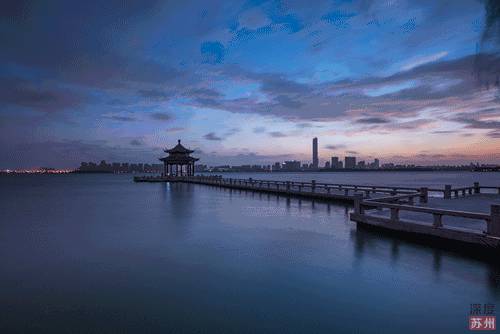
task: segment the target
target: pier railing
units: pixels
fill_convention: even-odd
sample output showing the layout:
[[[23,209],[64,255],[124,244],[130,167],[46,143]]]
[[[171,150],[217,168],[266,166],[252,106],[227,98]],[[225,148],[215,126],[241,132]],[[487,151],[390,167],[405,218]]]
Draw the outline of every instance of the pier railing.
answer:
[[[400,204],[390,203],[384,202],[379,199],[367,200],[358,195],[354,200],[354,211],[351,215],[351,220],[366,222],[382,222],[395,225],[405,223],[411,223],[400,218],[401,212],[414,212],[427,214],[433,219],[424,221],[429,222],[430,226],[420,225],[423,227],[429,227],[434,229],[447,230],[457,230],[457,227],[446,226],[443,222],[443,217],[447,216],[464,218],[486,222],[487,229],[482,233],[495,237],[500,237],[500,205],[490,205],[490,214],[464,211],[442,209]],[[366,211],[373,210],[378,213],[385,208],[391,213],[388,217],[378,214],[370,214]],[[477,229],[474,229],[469,232],[477,232]]]
[[[244,189],[267,190],[288,193],[312,193],[328,195],[334,195],[353,196],[358,193],[367,198],[374,194],[385,194],[387,198],[399,195],[399,199],[421,197],[420,190],[422,189],[406,187],[394,187],[366,185],[341,184],[317,182],[314,179],[309,182],[301,181],[287,181],[275,180],[255,179],[251,178],[247,179],[223,178],[219,176],[209,176],[200,175],[187,178],[184,182],[211,184]]]

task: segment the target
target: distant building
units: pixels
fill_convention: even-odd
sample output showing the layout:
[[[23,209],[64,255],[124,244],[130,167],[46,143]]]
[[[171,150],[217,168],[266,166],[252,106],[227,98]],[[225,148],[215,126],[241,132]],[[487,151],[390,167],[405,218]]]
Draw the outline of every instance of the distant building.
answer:
[[[319,166],[318,147],[318,140],[315,136],[315,138],[313,138],[312,147],[312,167],[314,168],[318,168]]]
[[[331,165],[330,167],[330,162],[328,161],[325,162],[325,167],[326,169],[330,169]]]
[[[272,171],[277,171],[281,170],[281,163],[279,162],[275,162],[272,167]]]
[[[283,170],[292,171],[296,171],[300,170],[301,164],[301,162],[296,160],[292,160],[294,161],[285,161],[282,167]]]
[[[350,156],[346,156],[344,165],[346,169],[354,169],[356,166],[356,157]]]
[[[366,168],[366,164],[365,161],[359,161],[357,165],[358,169],[364,169]]]
[[[336,169],[342,168],[340,167],[339,166],[339,157],[331,157],[331,165],[330,163],[331,168]]]
[[[207,165],[199,164],[197,165],[195,165],[194,171],[197,172],[204,172],[208,171],[208,169]]]
[[[380,163],[379,159],[374,159],[374,161],[372,167],[372,168],[377,169],[381,168],[380,167]]]

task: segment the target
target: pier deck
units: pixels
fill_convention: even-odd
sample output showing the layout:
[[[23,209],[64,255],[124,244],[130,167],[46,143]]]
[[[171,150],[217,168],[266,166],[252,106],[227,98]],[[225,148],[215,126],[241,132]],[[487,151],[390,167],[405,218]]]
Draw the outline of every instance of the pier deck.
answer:
[[[335,201],[346,201],[354,203],[354,211],[350,215],[350,220],[359,224],[400,233],[426,237],[484,247],[490,247],[500,251],[500,187],[481,186],[477,183],[470,187],[454,188],[448,185],[441,189],[360,185],[309,182],[283,181],[223,178],[219,176],[161,177],[134,177],[134,182],[179,182],[208,185],[227,188],[263,192],[286,196]],[[429,197],[430,193],[438,197]]]
[[[291,196],[325,200],[354,202],[355,196],[361,196],[365,199],[382,199],[387,197],[396,196],[410,200],[421,197],[419,189],[406,187],[393,187],[362,185],[319,183],[313,180],[310,182],[286,181],[261,180],[257,179],[243,179],[223,178],[219,176],[202,176],[180,177],[169,176],[163,177],[134,177],[134,182],[179,182],[209,185],[235,189],[257,191]]]

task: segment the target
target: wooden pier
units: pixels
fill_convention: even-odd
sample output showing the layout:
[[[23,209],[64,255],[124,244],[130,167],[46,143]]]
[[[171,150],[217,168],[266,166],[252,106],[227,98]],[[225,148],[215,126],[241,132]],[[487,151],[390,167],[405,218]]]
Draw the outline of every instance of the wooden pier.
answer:
[[[392,187],[386,186],[320,183],[313,180],[308,182],[223,178],[219,176],[201,176],[168,176],[154,177],[148,176],[134,177],[134,182],[178,182],[200,184],[235,189],[263,192],[292,197],[297,197],[328,201],[345,201],[354,203],[354,211],[350,215],[350,219],[358,224],[417,237],[428,237],[432,239],[455,242],[500,250],[500,187],[481,186],[476,182],[473,186],[454,188],[448,184],[443,189],[433,188]],[[464,202],[475,208],[485,203],[482,196],[486,191],[495,203],[490,205],[488,212],[480,212],[463,210]],[[443,203],[454,208],[442,209]],[[453,207],[456,200],[463,201]],[[440,200],[428,196],[432,194]]]

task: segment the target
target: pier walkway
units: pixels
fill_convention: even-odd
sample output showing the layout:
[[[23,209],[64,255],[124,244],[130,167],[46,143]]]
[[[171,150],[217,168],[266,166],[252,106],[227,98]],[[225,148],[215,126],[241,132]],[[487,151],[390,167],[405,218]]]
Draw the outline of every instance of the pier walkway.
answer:
[[[500,186],[481,186],[476,182],[473,186],[453,188],[450,184],[441,189],[433,188],[389,187],[385,186],[341,184],[309,182],[222,178],[221,176],[199,176],[170,176],[154,177],[148,176],[134,177],[134,182],[178,182],[198,184],[243,190],[263,192],[292,197],[297,197],[328,201],[345,201],[354,203],[354,210],[350,215],[350,221],[384,230],[389,230],[404,234],[408,234],[493,248],[500,250]]]
[[[354,202],[355,196],[360,195],[365,199],[381,199],[394,196],[399,196],[412,202],[416,198],[421,198],[420,189],[416,188],[402,187],[392,187],[365,185],[337,184],[327,183],[319,183],[313,180],[309,182],[285,181],[262,180],[249,178],[250,179],[243,179],[223,178],[220,176],[193,176],[187,177],[183,176],[179,177],[174,176],[158,177],[145,176],[141,177],[134,177],[134,182],[179,182],[209,185],[242,190],[250,190],[292,196],[326,200]]]

